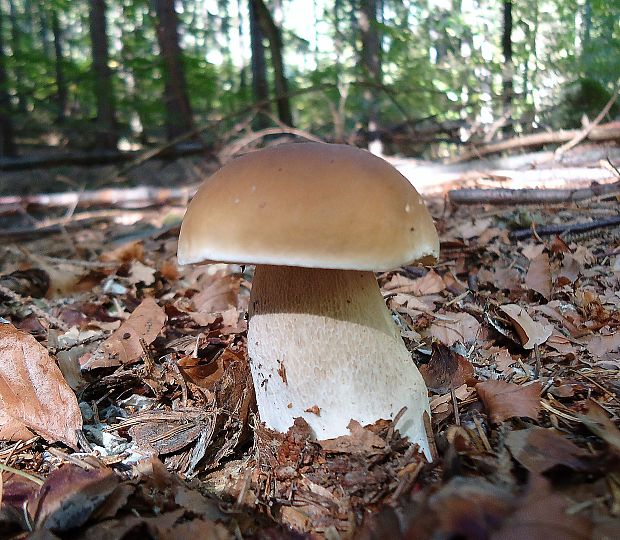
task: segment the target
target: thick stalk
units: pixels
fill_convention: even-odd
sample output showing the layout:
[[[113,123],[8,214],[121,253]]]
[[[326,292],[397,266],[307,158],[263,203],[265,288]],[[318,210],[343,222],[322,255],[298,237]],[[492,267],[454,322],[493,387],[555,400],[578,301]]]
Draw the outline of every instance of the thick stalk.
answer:
[[[256,269],[252,287],[248,336],[248,347],[260,418],[271,429],[283,432],[290,428],[295,417],[303,417],[313,429],[318,439],[325,439],[347,434],[351,418],[365,425],[380,419],[393,419],[403,406],[408,408],[396,427],[420,447],[430,460],[430,454],[424,423],[424,414],[429,412],[426,386],[403,342],[380,293],[374,274],[370,272],[259,265]]]

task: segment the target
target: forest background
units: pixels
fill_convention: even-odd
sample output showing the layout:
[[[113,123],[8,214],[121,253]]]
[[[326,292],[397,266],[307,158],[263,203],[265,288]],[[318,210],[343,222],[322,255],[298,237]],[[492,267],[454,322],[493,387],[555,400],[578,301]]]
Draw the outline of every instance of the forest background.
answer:
[[[136,1],[0,0],[0,160],[61,149],[76,151],[136,151],[170,142],[206,149],[214,148],[229,130],[295,127],[328,141],[365,145],[380,144],[379,151],[432,158],[445,157],[460,145],[479,138],[487,140],[533,131],[580,127],[584,114],[592,120],[612,97],[620,72],[620,0],[525,0],[518,2],[491,0],[265,0]],[[615,103],[606,118],[613,119],[619,112]]]

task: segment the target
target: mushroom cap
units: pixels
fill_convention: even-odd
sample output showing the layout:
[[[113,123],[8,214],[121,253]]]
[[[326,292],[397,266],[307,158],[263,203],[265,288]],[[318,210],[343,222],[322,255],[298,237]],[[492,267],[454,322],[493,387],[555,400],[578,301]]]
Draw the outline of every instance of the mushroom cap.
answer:
[[[349,146],[323,143],[292,143],[249,153],[228,163],[204,182],[190,203],[181,227],[178,248],[178,259],[181,264],[211,261],[334,269],[386,270],[417,262],[433,262],[439,253],[439,240],[433,221],[420,196],[410,182],[388,163],[364,150]]]

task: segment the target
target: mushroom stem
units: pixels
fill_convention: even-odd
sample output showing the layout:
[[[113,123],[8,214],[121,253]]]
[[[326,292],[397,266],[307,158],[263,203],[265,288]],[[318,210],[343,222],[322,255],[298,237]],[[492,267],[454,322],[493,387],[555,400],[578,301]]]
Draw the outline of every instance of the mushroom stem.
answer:
[[[315,269],[310,268],[258,265],[255,270],[250,301],[248,347],[260,418],[268,427],[281,432],[287,431],[296,417],[304,417],[319,440],[348,434],[348,424],[352,418],[364,425],[383,419],[393,419],[403,407],[408,407],[397,427],[431,459],[424,419],[429,410],[426,386],[402,340],[382,297],[374,273],[367,271]]]

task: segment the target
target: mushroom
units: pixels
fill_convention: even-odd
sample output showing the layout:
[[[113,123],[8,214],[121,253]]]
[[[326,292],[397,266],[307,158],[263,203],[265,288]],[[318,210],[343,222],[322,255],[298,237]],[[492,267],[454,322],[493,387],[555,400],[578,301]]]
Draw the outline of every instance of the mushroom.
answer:
[[[392,419],[406,406],[397,427],[431,459],[425,425],[429,412],[427,388],[403,341],[382,296],[374,273],[413,263],[432,262],[438,256],[439,244],[433,221],[417,191],[394,167],[372,154],[350,146],[321,143],[293,143],[253,152],[232,161],[204,182],[190,204],[181,227],[177,257],[181,264],[215,261],[256,265],[249,305],[248,350],[260,419],[270,428],[284,433],[298,416],[304,418],[319,440],[345,435],[351,419],[365,425],[381,419]]]

